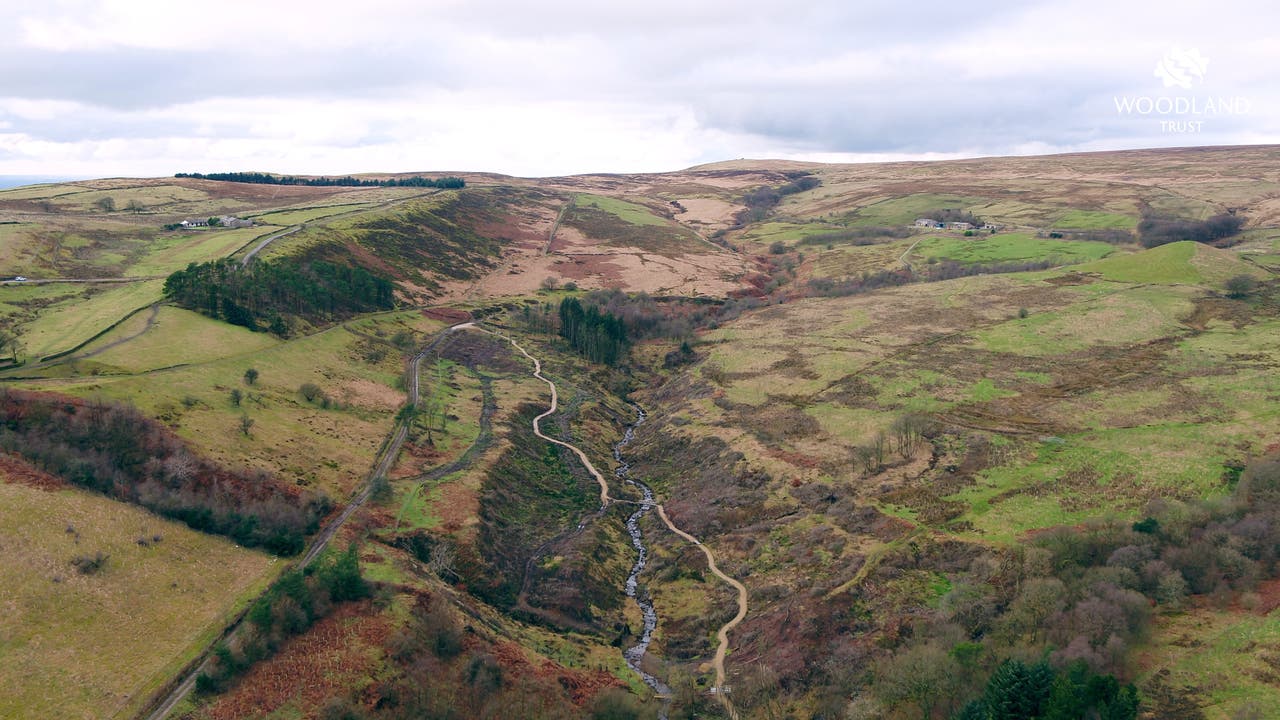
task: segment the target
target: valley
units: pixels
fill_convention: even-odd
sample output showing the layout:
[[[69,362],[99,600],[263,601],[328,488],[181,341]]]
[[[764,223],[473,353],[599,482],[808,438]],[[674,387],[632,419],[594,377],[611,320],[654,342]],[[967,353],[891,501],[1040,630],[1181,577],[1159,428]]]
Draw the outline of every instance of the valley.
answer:
[[[0,490],[6,494],[0,572],[16,590],[0,628],[5,717],[216,718],[981,718],[1008,677],[1043,688],[1039,708],[1123,717],[1225,720],[1262,716],[1280,697],[1280,523],[1280,147],[1250,146],[854,165],[738,160],[667,173],[530,178],[459,172],[464,188],[244,184],[189,177],[92,180],[0,190],[0,279],[0,310]],[[250,227],[180,227],[181,221],[229,216],[253,221]],[[1218,237],[1185,238],[1226,218],[1236,225]]]

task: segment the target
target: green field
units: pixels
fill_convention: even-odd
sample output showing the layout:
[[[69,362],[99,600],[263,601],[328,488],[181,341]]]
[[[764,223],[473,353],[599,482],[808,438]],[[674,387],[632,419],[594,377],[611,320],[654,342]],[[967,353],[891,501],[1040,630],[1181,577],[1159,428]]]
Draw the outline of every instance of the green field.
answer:
[[[1274,681],[1274,665],[1280,657],[1280,614],[1273,611],[1264,615],[1243,610],[1217,610],[1206,607],[1160,619],[1157,639],[1151,651],[1144,654],[1144,675],[1148,680],[1163,670],[1170,674],[1163,683],[1175,687],[1184,686],[1194,689],[1205,704],[1205,717],[1209,720],[1229,720],[1242,717],[1270,717],[1268,708],[1275,708],[1280,701],[1280,689]]]
[[[1096,273],[1109,280],[1138,283],[1183,284],[1200,284],[1212,286],[1222,283],[1232,276],[1242,274],[1265,277],[1265,273],[1240,259],[1235,253],[1188,241],[1183,241],[1164,245],[1134,254],[1110,257],[1079,267],[1078,271]]]
[[[581,231],[585,236],[613,247],[630,248],[672,256],[705,249],[694,233],[670,220],[657,216],[644,206],[608,197],[593,195],[576,195],[573,204],[563,218],[563,224]]]
[[[137,201],[150,210],[159,207],[205,200],[208,196],[206,192],[178,185],[149,185],[129,186],[83,192],[52,197],[52,202],[63,211],[76,212],[98,212],[97,203],[109,197],[115,204],[116,212],[124,214],[129,201]]]
[[[191,263],[206,262],[229,256],[241,248],[271,233],[278,232],[275,228],[253,227],[232,229],[215,229],[190,233],[161,234],[148,247],[144,257],[129,267],[128,275],[135,276],[167,275],[184,268]]]
[[[37,359],[72,349],[88,341],[100,332],[134,312],[160,300],[163,288],[163,280],[143,281],[99,286],[92,295],[84,299],[76,298],[53,305],[40,313],[36,319],[23,327],[20,339],[26,356]]]
[[[76,185],[64,184],[40,184],[36,185],[0,190],[0,200],[23,200],[53,198],[57,196],[90,191],[90,189]]]
[[[147,327],[152,318],[149,310],[139,313],[84,348],[79,354],[92,354],[91,358],[76,362],[77,366],[93,367],[94,372],[138,373],[183,364],[200,364],[227,357],[254,353],[277,345],[280,341],[273,336],[211,319],[194,312],[170,306],[163,306],[158,309],[153,325]]]
[[[1047,260],[1065,264],[1085,262],[1102,258],[1114,252],[1114,246],[1099,242],[1059,240],[1036,237],[1025,233],[1002,233],[994,235],[977,235],[969,237],[936,236],[923,238],[913,252],[929,260],[947,260],[968,264],[985,263],[1000,263]]]
[[[0,547],[0,581],[5,589],[5,611],[0,616],[5,661],[0,664],[0,715],[7,718],[126,717],[215,634],[240,602],[265,585],[279,564],[265,554],[238,548],[228,540],[199,533],[129,505],[81,490],[41,490],[5,480],[0,480]],[[109,556],[102,571],[83,576],[69,563],[73,557],[101,552]],[[147,538],[145,548],[136,540]]]
[[[574,196],[574,206],[595,208],[616,216],[628,223],[635,225],[666,226],[670,224],[666,219],[657,216],[647,207],[615,198],[597,195],[583,194]]]
[[[941,209],[967,209],[982,202],[980,198],[969,197],[958,195],[924,193],[886,199],[858,208],[850,217],[853,223],[859,225],[901,226],[911,225],[916,219],[926,216],[929,212]]]

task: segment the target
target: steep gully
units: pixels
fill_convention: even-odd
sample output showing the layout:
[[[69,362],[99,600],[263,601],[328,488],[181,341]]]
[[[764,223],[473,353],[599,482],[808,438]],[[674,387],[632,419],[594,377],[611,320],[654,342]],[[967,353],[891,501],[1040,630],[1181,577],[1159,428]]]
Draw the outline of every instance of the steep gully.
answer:
[[[641,489],[644,499],[639,502],[615,498],[610,495],[607,481],[581,449],[569,443],[545,435],[540,428],[541,421],[558,410],[558,391],[554,382],[543,376],[541,362],[510,337],[471,323],[454,326],[454,330],[472,329],[504,339],[534,364],[534,376],[548,385],[551,394],[548,409],[533,419],[532,427],[536,436],[572,451],[600,486],[601,512],[614,502],[634,504],[641,506],[628,518],[627,530],[640,555],[627,581],[627,595],[636,599],[644,618],[644,628],[640,644],[626,651],[625,656],[628,664],[661,696],[669,697],[670,691],[662,682],[640,669],[639,664],[647,648],[657,621],[656,609],[648,599],[640,600],[638,588],[638,577],[647,561],[647,551],[637,523],[649,509],[654,507],[663,523],[675,534],[699,548],[706,558],[709,570],[718,578],[736,590],[738,613],[717,632],[718,646],[712,663],[716,679],[712,690],[732,720],[738,720],[738,713],[727,695],[725,661],[729,647],[729,634],[745,617],[749,608],[748,593],[744,585],[719,569],[712,551],[693,536],[679,528],[668,516],[663,505],[656,502],[650,488],[629,477],[629,468],[625,463],[618,469],[618,476]],[[645,415],[637,406],[638,421],[627,428],[624,438],[614,447],[615,459],[621,462],[621,449],[634,437],[634,428],[644,421]]]

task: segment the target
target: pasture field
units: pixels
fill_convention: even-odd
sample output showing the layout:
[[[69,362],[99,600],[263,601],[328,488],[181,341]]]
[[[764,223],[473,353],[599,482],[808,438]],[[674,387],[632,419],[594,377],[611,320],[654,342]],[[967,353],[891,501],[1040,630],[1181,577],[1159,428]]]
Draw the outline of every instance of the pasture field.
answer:
[[[1152,647],[1141,654],[1140,661],[1145,679],[1158,679],[1161,687],[1187,687],[1209,720],[1227,720],[1240,717],[1263,717],[1280,702],[1280,688],[1275,681],[1275,668],[1280,662],[1280,613],[1275,612],[1276,594],[1280,589],[1275,582],[1263,583],[1260,593],[1251,593],[1246,606],[1216,608],[1211,605],[1192,607],[1185,612],[1160,618]]]
[[[928,216],[929,212],[944,209],[968,209],[983,202],[981,198],[960,195],[929,193],[921,193],[897,197],[885,198],[859,208],[850,216],[851,222],[856,225],[907,226],[912,225],[916,219]]]
[[[669,221],[656,215],[647,207],[615,198],[597,195],[583,194],[574,197],[574,206],[595,208],[616,216],[628,223],[635,225],[666,226],[670,225]]]
[[[96,335],[128,315],[160,300],[164,281],[159,279],[98,286],[91,291],[50,306],[39,313],[36,318],[22,327],[21,338],[24,353],[30,358],[38,359],[70,350],[90,340]]]
[[[57,196],[89,191],[91,189],[72,184],[38,184],[34,185],[0,190],[0,200],[27,200],[52,198]]]
[[[756,243],[767,246],[775,242],[781,242],[788,247],[793,247],[801,243],[808,237],[825,233],[839,232],[844,226],[813,223],[798,223],[782,221],[768,221],[751,225],[735,237],[740,241]]]
[[[0,502],[6,509],[0,516],[0,580],[5,588],[5,612],[0,614],[5,660],[0,666],[0,714],[7,718],[86,717],[126,717],[219,630],[237,608],[270,580],[274,570],[282,565],[265,554],[240,548],[225,539],[203,534],[130,505],[79,489],[34,487],[16,482],[6,473],[0,480]],[[100,571],[83,575],[71,565],[72,558],[101,552],[109,556]]]
[[[1056,261],[1062,264],[1080,263],[1100,259],[1115,252],[1115,247],[1102,242],[1060,240],[1037,237],[1028,233],[1001,233],[993,235],[984,234],[967,237],[945,236],[933,236],[923,238],[912,253],[928,260],[947,260],[966,264],[1023,262],[1045,260]]]
[[[90,367],[93,373],[136,374],[177,365],[205,363],[227,357],[254,353],[279,344],[280,340],[264,332],[254,332],[242,327],[230,325],[181,308],[166,305],[159,307],[153,321],[150,311],[137,313],[105,335],[86,346],[77,356],[88,355],[92,357],[73,362],[76,369],[83,374]]]
[[[83,285],[75,284],[38,284],[9,283],[0,285],[0,317],[9,322],[17,324],[33,319],[40,308],[74,297],[80,296],[87,288]]]
[[[147,248],[146,255],[128,267],[128,274],[134,276],[167,275],[184,268],[191,263],[207,262],[230,256],[243,247],[269,234],[279,231],[275,228],[261,227],[215,229],[185,233],[166,233],[159,236]]]
[[[572,206],[565,214],[561,225],[576,230],[595,243],[622,248],[633,248],[670,257],[696,252],[705,252],[706,248],[692,231],[673,221],[657,216],[644,206],[608,197],[593,195],[576,195]]]
[[[1256,259],[1258,255],[1245,255],[1188,241],[1183,241],[1160,246],[1143,253],[1124,256],[1113,256],[1076,268],[1081,272],[1095,273],[1107,279],[1126,282],[1170,284],[1191,284],[1219,292],[1230,277],[1246,274],[1256,279],[1267,279],[1271,274],[1246,259]]]
[[[86,213],[95,213],[100,211],[97,204],[108,197],[113,201],[117,213],[127,213],[126,207],[130,201],[136,201],[148,209],[202,201],[208,199],[208,194],[196,189],[178,185],[147,184],[143,185],[114,187],[110,189],[92,190],[70,194],[52,196],[51,201],[61,212]]]
[[[986,461],[970,485],[918,500],[911,513],[949,507],[947,522],[982,541],[1011,542],[1029,530],[1114,514],[1133,516],[1154,496],[1184,499],[1214,496],[1227,490],[1225,466],[1240,464],[1279,440],[1275,420],[1280,413],[1268,400],[1280,386],[1264,370],[1279,354],[1268,303],[1225,300],[1200,285],[1155,283],[1254,268],[1209,247],[1199,267],[1191,263],[1201,248],[1166,246],[1114,259],[1123,272],[1142,268],[1141,282],[1105,282],[1060,271],[918,284],[865,296],[819,301],[808,300],[762,310],[701,337],[699,377],[716,389],[713,398],[688,402],[694,422],[681,431],[692,436],[724,435],[726,426],[762,439],[766,453],[752,461],[812,480],[850,472],[841,461],[907,412],[926,412],[957,432],[1014,441]],[[898,493],[884,507],[911,510]],[[1108,260],[1093,265],[1109,273]]]

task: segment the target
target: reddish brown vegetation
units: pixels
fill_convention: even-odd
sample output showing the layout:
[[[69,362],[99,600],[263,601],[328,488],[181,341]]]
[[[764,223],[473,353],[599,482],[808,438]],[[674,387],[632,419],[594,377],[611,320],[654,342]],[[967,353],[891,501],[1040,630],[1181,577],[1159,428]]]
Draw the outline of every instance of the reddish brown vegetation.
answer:
[[[0,475],[8,481],[44,490],[54,490],[67,487],[67,483],[59,478],[36,468],[15,454],[0,453]]]
[[[385,616],[377,613],[369,601],[342,605],[305,634],[291,641],[273,657],[257,664],[228,692],[209,705],[205,717],[209,720],[229,720],[266,715],[292,703],[313,714],[328,698],[345,694],[351,686],[362,678],[373,677],[381,659],[382,651],[391,633],[391,626]]]

